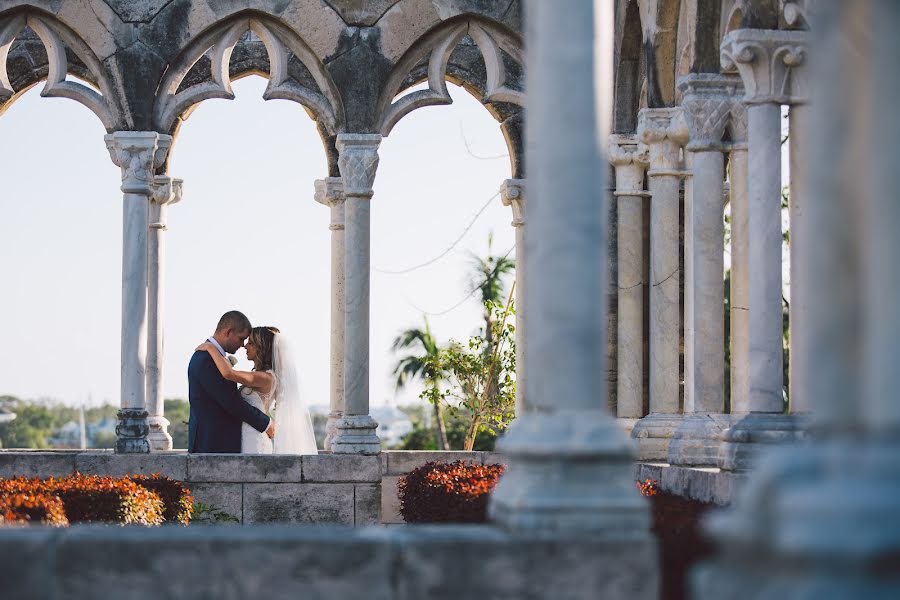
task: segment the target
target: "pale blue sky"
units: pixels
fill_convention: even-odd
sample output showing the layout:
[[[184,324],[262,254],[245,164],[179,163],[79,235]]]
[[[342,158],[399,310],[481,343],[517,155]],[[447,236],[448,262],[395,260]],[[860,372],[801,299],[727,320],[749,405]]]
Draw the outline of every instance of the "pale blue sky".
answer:
[[[170,174],[184,179],[184,200],[169,210],[164,391],[167,397],[187,397],[186,365],[194,346],[211,332],[221,312],[235,307],[246,312],[254,324],[276,325],[296,341],[308,403],[327,404],[329,385],[329,209],[313,201],[313,181],[328,174],[316,127],[299,105],[284,101],[262,101],[265,80],[252,76],[235,82],[236,101],[204,101],[184,124],[173,150]],[[108,157],[99,120],[84,107],[70,100],[40,98],[38,85],[17,101],[0,120],[0,282],[0,321],[5,341],[0,347],[0,393],[31,398],[49,396],[69,403],[118,401],[121,297],[122,202],[119,170]],[[382,274],[426,262],[449,246],[510,174],[509,161],[500,157],[507,152],[499,127],[479,102],[453,85],[454,106],[419,109],[401,121],[383,143],[372,208],[371,404],[382,404],[394,397],[390,343],[400,328],[421,323],[421,310],[439,314],[460,302],[470,288],[468,251],[485,252],[488,231],[494,231],[494,252],[504,253],[515,245],[510,210],[495,198],[453,252],[430,266],[404,275]],[[464,338],[479,325],[480,307],[474,297],[447,314],[428,317],[438,338]],[[417,401],[415,388],[400,401]]]

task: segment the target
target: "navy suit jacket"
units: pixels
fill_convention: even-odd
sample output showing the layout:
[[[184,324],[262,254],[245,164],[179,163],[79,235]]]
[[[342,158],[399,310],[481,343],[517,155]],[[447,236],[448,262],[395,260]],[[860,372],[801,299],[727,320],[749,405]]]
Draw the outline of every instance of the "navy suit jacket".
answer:
[[[220,373],[209,353],[205,351],[198,351],[193,354],[188,367],[190,414],[189,427],[188,452],[193,453],[241,453],[241,428],[243,421],[262,433],[267,429],[270,419],[266,414],[244,401],[239,392],[236,383],[226,380]]]

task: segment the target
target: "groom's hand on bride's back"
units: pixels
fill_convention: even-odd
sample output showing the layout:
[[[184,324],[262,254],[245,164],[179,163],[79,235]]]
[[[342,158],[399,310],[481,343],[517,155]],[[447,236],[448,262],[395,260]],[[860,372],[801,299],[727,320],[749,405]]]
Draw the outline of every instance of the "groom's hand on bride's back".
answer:
[[[275,424],[274,419],[270,418],[270,420],[269,425],[265,431],[266,435],[271,439],[274,439],[275,431]]]

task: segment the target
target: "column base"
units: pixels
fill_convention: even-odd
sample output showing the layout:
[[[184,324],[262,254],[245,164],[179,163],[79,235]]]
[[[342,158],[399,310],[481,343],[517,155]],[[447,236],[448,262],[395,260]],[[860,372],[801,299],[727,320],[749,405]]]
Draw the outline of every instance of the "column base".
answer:
[[[717,467],[719,463],[719,454],[723,434],[733,422],[731,415],[716,413],[695,413],[683,415],[681,424],[674,433],[669,445],[668,460],[669,464],[681,466]]]
[[[498,443],[498,451],[506,458],[507,468],[490,497],[488,511],[491,520],[512,531],[529,532],[565,533],[616,539],[649,540],[650,516],[647,503],[639,494],[633,483],[634,453],[632,443],[622,432],[614,419],[600,410],[560,411],[552,414],[528,413],[515,420],[507,433]]]
[[[149,432],[147,438],[151,452],[164,451],[169,451],[173,449],[173,441],[171,435],[166,431],[170,423],[165,417],[158,415],[148,417]]]
[[[761,450],[764,445],[774,445],[788,443],[802,439],[803,430],[796,415],[765,413],[751,413],[746,415],[732,417],[736,419],[732,426],[724,432],[718,464],[721,469],[731,471],[748,471],[755,467]]]
[[[900,598],[900,571],[888,565],[896,565],[897,549],[900,545],[900,527],[896,526],[896,511],[900,501],[900,439],[860,442],[850,439],[764,448],[758,464],[731,509],[709,517],[707,530],[721,548],[719,555],[696,570],[692,578],[692,597],[765,598]]]
[[[670,441],[674,433],[682,423],[682,415],[666,413],[652,413],[638,421],[631,432],[631,437],[637,441],[639,460],[644,461],[651,461],[664,462],[668,461]]]
[[[337,435],[337,422],[342,418],[342,411],[331,411],[328,416],[325,429],[326,435],[323,444],[324,450],[329,452],[333,450],[332,446],[334,437]]]
[[[141,409],[122,408],[117,413],[118,422],[116,428],[117,437],[115,450],[116,454],[146,454],[150,452],[150,446],[148,440],[149,427],[148,422],[148,411]]]
[[[376,455],[381,453],[381,443],[376,434],[378,423],[368,415],[350,415],[343,416],[336,421],[336,433],[331,442],[332,452],[336,454],[349,454]]]
[[[631,433],[634,427],[640,420],[639,418],[617,417],[616,420],[621,430],[629,437],[631,436]],[[521,412],[516,414],[522,414]]]

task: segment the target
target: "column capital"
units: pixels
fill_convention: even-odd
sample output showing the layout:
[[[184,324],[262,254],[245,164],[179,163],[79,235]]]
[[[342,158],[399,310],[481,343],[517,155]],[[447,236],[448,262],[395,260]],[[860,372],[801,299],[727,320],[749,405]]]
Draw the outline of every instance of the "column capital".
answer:
[[[371,198],[373,192],[372,188],[379,161],[378,150],[382,137],[378,134],[363,134],[343,133],[337,135],[336,148],[339,153],[338,164],[344,184],[345,195],[360,198]]]
[[[513,212],[513,220],[511,224],[515,227],[519,227],[525,225],[525,209],[526,201],[525,194],[526,188],[524,179],[507,179],[501,184],[500,193],[501,200],[504,206],[511,207]]]
[[[152,192],[153,180],[153,172],[163,164],[172,142],[172,136],[155,132],[133,131],[118,131],[113,133],[105,135],[104,139],[112,161],[122,169],[122,184],[121,189],[123,193],[135,193],[149,196]]]
[[[802,68],[805,64],[810,32],[801,31],[739,29],[726,34],[720,49],[720,58],[723,71],[739,73],[746,91],[744,101],[748,104],[772,103],[777,104],[802,104],[808,101],[807,69]]]
[[[810,6],[812,3],[807,0],[780,0],[780,10],[787,29],[809,29],[811,13],[813,13],[814,7]]]
[[[643,192],[643,175],[649,163],[649,147],[638,141],[637,136],[633,135],[611,134],[609,138],[607,157],[609,161],[615,168],[616,180],[616,193]]]
[[[331,207],[344,201],[345,199],[343,180],[341,177],[328,177],[321,179],[315,180],[314,184],[315,190],[314,198],[316,202]]]
[[[674,108],[646,108],[639,111],[637,135],[637,139],[649,147],[649,166],[651,170],[650,174],[680,174],[681,163],[680,150],[688,142],[688,130],[681,107]]]
[[[740,119],[744,112],[741,102],[743,90],[741,78],[735,75],[693,73],[679,79],[678,86],[683,94],[684,117],[689,131],[690,140],[686,149],[693,151],[707,151],[724,150],[726,145],[722,142],[727,127],[734,137],[742,137],[746,140],[746,119]]]
[[[181,201],[183,190],[183,180],[165,175],[154,175],[151,186],[151,201],[161,206],[175,204]]]

